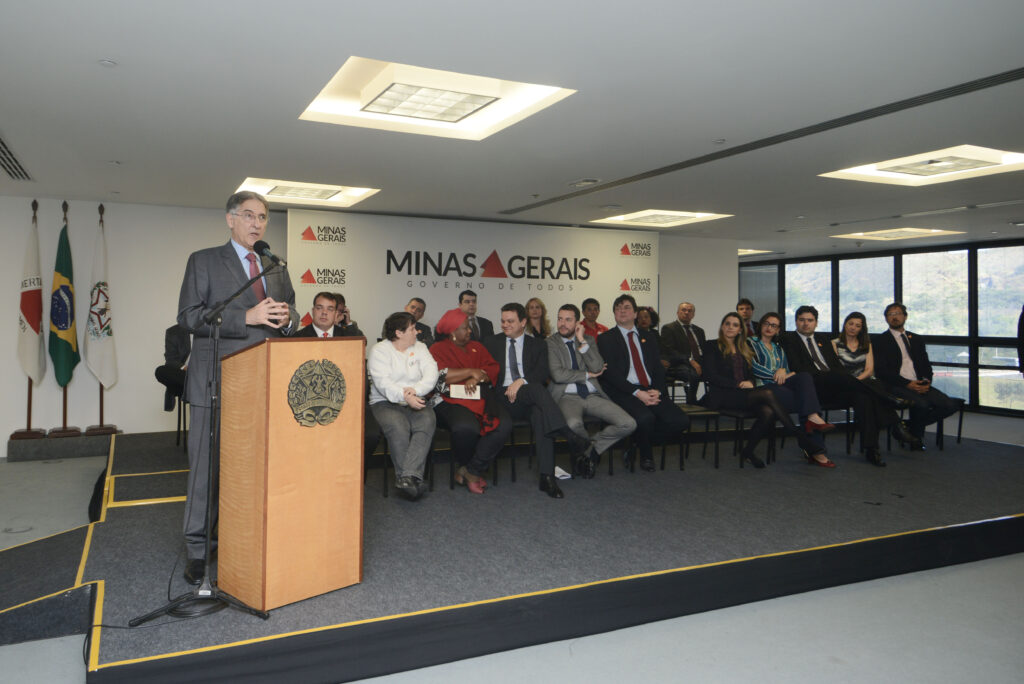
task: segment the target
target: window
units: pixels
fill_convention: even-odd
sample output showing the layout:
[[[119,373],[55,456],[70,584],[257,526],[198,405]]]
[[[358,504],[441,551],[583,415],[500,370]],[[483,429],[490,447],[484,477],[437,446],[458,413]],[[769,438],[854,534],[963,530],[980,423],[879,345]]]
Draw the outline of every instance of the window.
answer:
[[[978,249],[978,335],[985,336],[1016,337],[1017,321],[1024,303],[1024,246]]]
[[[885,307],[894,300],[894,257],[876,257],[878,258],[847,259],[839,262],[839,284],[840,326],[847,315],[855,310],[864,314],[867,320],[869,332],[875,333],[887,330],[883,314]]]
[[[980,347],[979,352],[979,363],[981,367],[978,373],[979,405],[1005,409],[1024,410],[1024,384],[1019,371],[1016,349],[1011,347]]]
[[[753,303],[755,308],[754,319],[759,319],[762,315],[771,311],[778,311],[778,265],[771,264],[742,267],[739,272],[739,296],[749,298]]]
[[[786,306],[785,319],[785,327],[789,330],[795,329],[795,310],[802,305],[812,305],[819,311],[817,332],[832,332],[832,308],[831,304],[832,276],[831,262],[812,262],[810,263],[789,264],[785,265],[785,302]]]
[[[903,257],[903,303],[908,309],[907,329],[925,335],[949,335],[966,336],[968,332],[968,297],[967,250],[910,254]]]

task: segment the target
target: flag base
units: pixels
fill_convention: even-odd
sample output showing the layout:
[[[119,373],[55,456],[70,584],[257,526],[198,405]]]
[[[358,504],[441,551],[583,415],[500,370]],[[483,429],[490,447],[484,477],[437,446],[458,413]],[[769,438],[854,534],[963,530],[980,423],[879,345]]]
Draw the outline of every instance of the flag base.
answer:
[[[11,434],[9,438],[11,440],[36,439],[46,438],[46,431],[39,429],[21,429],[23,430],[18,430]]]
[[[48,431],[47,437],[52,438],[77,437],[82,436],[82,432],[78,427],[69,427],[53,428]]]
[[[119,431],[116,425],[107,424],[97,425],[89,426],[85,431],[85,436],[94,436],[112,434],[117,434]]]

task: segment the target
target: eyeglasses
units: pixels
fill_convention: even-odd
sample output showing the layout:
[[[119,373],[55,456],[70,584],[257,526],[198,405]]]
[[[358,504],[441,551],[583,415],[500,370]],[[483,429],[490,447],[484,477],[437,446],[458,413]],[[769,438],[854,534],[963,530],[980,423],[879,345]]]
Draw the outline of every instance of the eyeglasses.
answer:
[[[247,222],[254,222],[259,224],[263,224],[267,222],[268,218],[267,214],[256,214],[253,212],[248,210],[244,210],[240,212],[230,212],[231,214],[240,218]]]
[[[776,329],[780,327],[779,323],[766,322],[760,327],[765,328],[774,328]]]

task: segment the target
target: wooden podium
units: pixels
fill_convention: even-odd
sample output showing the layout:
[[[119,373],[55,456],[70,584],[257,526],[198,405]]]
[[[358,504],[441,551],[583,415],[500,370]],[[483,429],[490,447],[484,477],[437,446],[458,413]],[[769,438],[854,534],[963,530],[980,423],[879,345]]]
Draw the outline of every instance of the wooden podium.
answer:
[[[365,397],[365,338],[271,338],[226,357],[222,360],[218,586],[250,606],[266,611],[362,581],[363,449]]]

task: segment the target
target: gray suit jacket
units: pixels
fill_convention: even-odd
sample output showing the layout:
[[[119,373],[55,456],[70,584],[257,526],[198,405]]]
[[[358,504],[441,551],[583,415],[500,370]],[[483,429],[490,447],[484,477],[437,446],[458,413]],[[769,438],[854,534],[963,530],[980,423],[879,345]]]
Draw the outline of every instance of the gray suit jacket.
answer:
[[[189,258],[179,296],[177,321],[180,326],[193,334],[193,346],[186,377],[185,399],[196,406],[209,406],[208,383],[210,378],[213,341],[210,337],[211,330],[202,319],[217,304],[243,286],[249,279],[229,241],[223,245],[194,252]],[[291,328],[283,331],[266,326],[246,326],[245,312],[259,302],[250,288],[224,309],[222,316],[219,351],[221,358],[267,338],[290,334],[299,324],[293,289],[287,271],[279,268],[265,276],[267,295],[275,300],[289,304]],[[268,259],[263,259],[264,268],[271,263]]]
[[[586,352],[582,353],[576,348],[577,361],[580,369],[575,371],[572,367],[571,360],[565,340],[556,331],[545,340],[548,347],[548,356],[549,372],[552,379],[548,386],[549,390],[557,403],[565,393],[567,383],[587,382],[587,372],[597,373],[601,371],[605,363],[597,347],[596,340],[588,335],[584,336],[585,342],[589,345]],[[596,379],[591,379],[590,383],[595,389],[594,394],[607,398]]]

